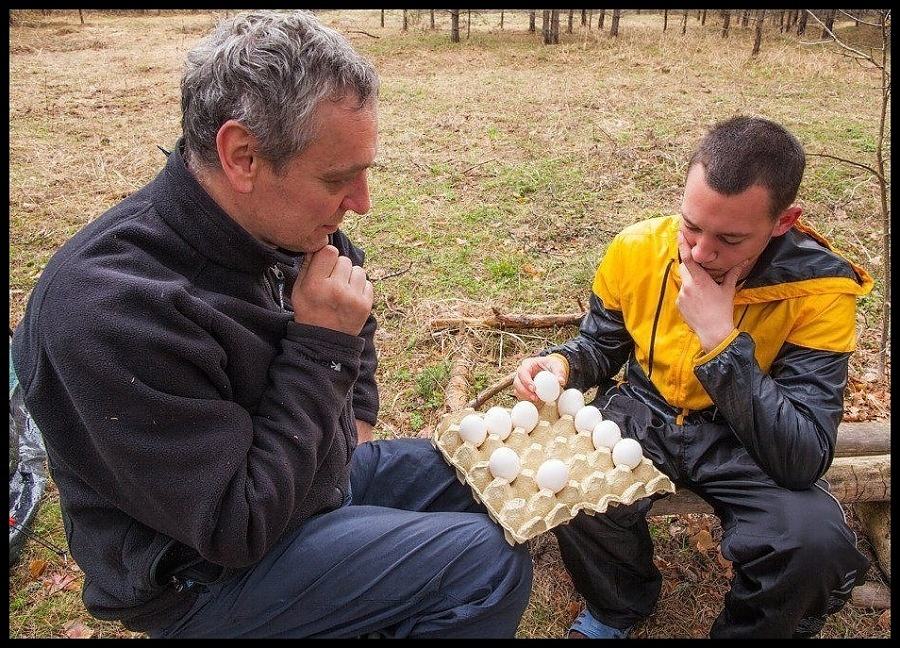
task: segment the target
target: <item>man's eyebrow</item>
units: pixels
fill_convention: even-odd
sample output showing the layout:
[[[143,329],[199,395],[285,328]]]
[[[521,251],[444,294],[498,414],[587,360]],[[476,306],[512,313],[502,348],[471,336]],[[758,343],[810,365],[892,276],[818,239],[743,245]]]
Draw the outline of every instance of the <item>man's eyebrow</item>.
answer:
[[[747,237],[750,235],[746,233],[730,232],[719,232],[718,235],[720,236],[740,238]],[[691,227],[698,228],[687,216],[682,213],[681,216],[685,223]]]
[[[366,163],[344,168],[339,168],[330,170],[323,173],[323,177],[327,179],[334,178],[340,178],[353,175],[358,172],[371,167],[375,163]]]

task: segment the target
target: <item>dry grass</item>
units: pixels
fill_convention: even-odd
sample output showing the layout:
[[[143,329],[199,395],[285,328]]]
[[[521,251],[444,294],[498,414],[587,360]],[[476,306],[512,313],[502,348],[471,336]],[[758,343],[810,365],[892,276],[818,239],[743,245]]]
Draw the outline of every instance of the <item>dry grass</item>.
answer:
[[[508,312],[569,312],[586,298],[591,275],[612,235],[627,223],[677,210],[687,157],[701,132],[712,122],[739,113],[761,114],[785,123],[809,149],[869,163],[878,127],[876,79],[823,44],[807,44],[768,30],[760,57],[751,59],[752,33],[734,26],[729,40],[722,39],[712,17],[705,30],[691,16],[685,38],[674,18],[663,34],[660,16],[626,14],[619,39],[579,29],[556,47],[542,47],[527,31],[527,13],[507,12],[502,33],[497,12],[474,13],[471,37],[451,46],[446,12],[437,11],[438,31],[428,30],[428,12],[411,12],[411,31],[402,33],[400,11],[388,11],[386,28],[380,29],[378,11],[320,12],[376,64],[383,78],[379,165],[372,173],[373,210],[367,217],[349,216],[344,229],[367,250],[370,273],[377,277],[412,266],[412,270],[377,284],[382,408],[377,433],[381,438],[411,436],[436,424],[457,335],[428,332],[428,321],[438,314],[486,315],[493,304]],[[86,25],[79,25],[77,12],[14,12],[10,37],[10,326],[20,321],[28,295],[50,255],[77,230],[152,178],[164,163],[156,144],[169,148],[180,134],[179,77],[184,54],[216,20],[212,12],[85,12]],[[879,278],[882,271],[874,181],[850,166],[812,158],[800,192],[806,220]],[[639,636],[699,636],[709,629],[727,585],[720,569],[705,556],[681,552],[684,539],[663,529],[656,540],[667,583],[657,611],[638,631]],[[60,636],[63,623],[76,617],[107,635],[131,636],[113,624],[100,624],[85,614],[76,591],[47,597],[22,566],[10,572],[10,636]],[[519,636],[560,636],[579,607],[551,538],[536,548],[537,572],[532,600]],[[571,330],[529,333],[478,332],[472,393],[512,369],[521,357],[571,334]],[[874,366],[882,283],[860,303],[860,351],[852,358],[851,373],[858,379]],[[875,613],[850,608],[826,626],[826,636],[889,637]],[[41,511],[39,525],[64,542],[53,498]],[[858,40],[872,36],[845,23],[840,32]],[[692,580],[680,571],[689,567],[698,578]],[[39,551],[29,545],[24,563]]]

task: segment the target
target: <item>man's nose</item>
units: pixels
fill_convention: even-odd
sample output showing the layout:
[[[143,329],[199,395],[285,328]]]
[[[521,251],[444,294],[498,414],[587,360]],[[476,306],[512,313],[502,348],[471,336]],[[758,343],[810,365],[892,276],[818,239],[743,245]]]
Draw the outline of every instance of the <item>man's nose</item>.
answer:
[[[698,237],[691,251],[692,256],[695,262],[702,265],[711,261],[716,257],[717,253],[713,244],[706,237]]]
[[[364,173],[359,179],[354,182],[349,192],[343,201],[341,207],[345,210],[349,210],[361,215],[365,214],[371,209],[371,203],[368,185],[368,179]]]

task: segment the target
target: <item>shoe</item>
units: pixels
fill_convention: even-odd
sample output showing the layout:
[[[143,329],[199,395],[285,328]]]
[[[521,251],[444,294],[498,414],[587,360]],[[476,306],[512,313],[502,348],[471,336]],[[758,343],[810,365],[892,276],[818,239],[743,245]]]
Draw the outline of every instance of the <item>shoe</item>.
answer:
[[[569,638],[614,639],[626,639],[632,628],[631,626],[624,629],[620,629],[609,626],[599,621],[591,615],[586,607],[576,618],[569,629],[570,634]],[[572,632],[581,637],[571,636]]]

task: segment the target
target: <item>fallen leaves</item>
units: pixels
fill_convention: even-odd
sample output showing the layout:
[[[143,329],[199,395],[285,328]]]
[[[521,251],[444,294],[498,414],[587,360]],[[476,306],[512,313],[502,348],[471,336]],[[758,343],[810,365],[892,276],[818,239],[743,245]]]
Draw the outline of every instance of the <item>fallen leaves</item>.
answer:
[[[63,625],[63,632],[66,637],[72,639],[90,639],[94,634],[94,630],[84,624],[79,620],[74,620]]]
[[[32,579],[36,579],[40,577],[44,572],[48,564],[46,560],[40,559],[35,559],[29,562],[29,574]]]
[[[52,572],[49,576],[41,578],[41,582],[47,591],[47,595],[51,596],[61,591],[76,591],[80,589],[80,585],[76,581],[80,578],[81,573],[61,572]]]
[[[690,538],[691,543],[698,551],[705,552],[718,546],[718,542],[713,539],[711,533],[706,529],[701,529]]]
[[[725,578],[730,581],[733,577],[732,561],[727,560],[723,555],[720,548],[719,548],[716,555],[716,559],[719,564],[723,569]]]
[[[850,375],[848,382],[848,391],[845,401],[845,410],[844,421],[853,422],[866,421],[890,416],[890,380],[880,381],[875,370],[869,370],[863,374],[862,379]]]

